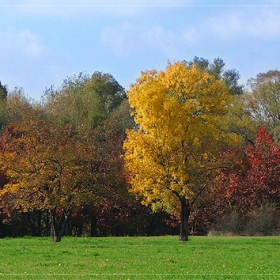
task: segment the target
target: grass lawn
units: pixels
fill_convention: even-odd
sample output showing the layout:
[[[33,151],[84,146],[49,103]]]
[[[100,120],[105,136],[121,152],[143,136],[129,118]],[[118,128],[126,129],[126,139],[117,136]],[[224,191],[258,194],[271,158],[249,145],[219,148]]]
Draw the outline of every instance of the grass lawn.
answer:
[[[108,279],[214,279],[280,279],[280,237],[190,237],[190,242],[179,242],[177,237],[171,236],[163,237],[119,237],[97,238],[83,238],[63,237],[61,243],[53,243],[50,238],[10,238],[0,239],[0,279]]]

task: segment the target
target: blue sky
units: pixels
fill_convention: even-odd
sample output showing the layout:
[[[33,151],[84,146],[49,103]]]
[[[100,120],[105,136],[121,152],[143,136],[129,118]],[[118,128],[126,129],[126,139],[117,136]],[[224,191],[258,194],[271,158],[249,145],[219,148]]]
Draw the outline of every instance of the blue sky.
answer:
[[[0,0],[0,34],[1,38],[0,49],[0,81],[11,89],[22,86],[26,95],[38,100],[46,88],[52,85],[59,87],[66,77],[83,72],[91,75],[95,71],[110,73],[126,90],[139,76],[141,71],[153,69],[161,70],[165,68],[167,61],[190,60],[195,56],[206,58],[210,61],[217,57],[223,58],[228,69],[235,68],[240,74],[242,83],[262,72],[276,69],[280,70],[280,0],[216,0],[53,0]]]

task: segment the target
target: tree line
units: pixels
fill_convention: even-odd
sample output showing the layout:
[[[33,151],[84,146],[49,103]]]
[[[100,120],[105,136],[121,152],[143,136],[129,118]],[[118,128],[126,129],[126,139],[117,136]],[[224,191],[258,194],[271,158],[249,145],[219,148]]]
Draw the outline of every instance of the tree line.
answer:
[[[188,234],[207,234],[211,231],[228,231],[240,234],[271,234],[279,230],[279,167],[280,71],[269,71],[249,80],[246,88],[238,83],[239,75],[236,70],[227,70],[222,59],[216,59],[212,62],[196,56],[193,60],[167,64],[165,71],[144,71],[139,78],[127,91],[109,74],[95,72],[91,76],[83,73],[65,79],[60,87],[47,89],[39,102],[28,99],[21,88],[8,92],[7,87],[0,84],[0,124],[1,128],[0,151],[0,213],[1,217],[0,236],[43,235],[52,235],[53,241],[59,242],[63,234],[82,236],[179,234],[181,241],[188,240]]]

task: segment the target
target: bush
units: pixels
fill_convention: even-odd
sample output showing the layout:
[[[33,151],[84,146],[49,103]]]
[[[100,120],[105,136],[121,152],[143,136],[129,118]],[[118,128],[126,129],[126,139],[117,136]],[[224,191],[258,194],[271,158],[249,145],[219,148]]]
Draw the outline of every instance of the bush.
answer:
[[[276,209],[267,207],[269,208],[261,208],[255,211],[251,212],[246,223],[245,228],[245,234],[248,235],[265,235],[263,236],[272,235],[276,235],[277,233],[277,226],[279,221],[279,217],[277,212]]]
[[[217,221],[214,227],[214,229],[224,235],[239,235],[241,234],[243,229],[242,226],[241,216],[237,211],[233,211],[233,212],[222,217]]]
[[[264,236],[275,235],[279,235],[280,229],[280,221],[279,214],[278,210],[273,207],[263,207],[245,214],[247,215],[242,215],[236,211],[226,215],[216,220],[208,234],[209,235],[215,235],[219,234],[226,235],[247,235],[252,236],[259,235]]]

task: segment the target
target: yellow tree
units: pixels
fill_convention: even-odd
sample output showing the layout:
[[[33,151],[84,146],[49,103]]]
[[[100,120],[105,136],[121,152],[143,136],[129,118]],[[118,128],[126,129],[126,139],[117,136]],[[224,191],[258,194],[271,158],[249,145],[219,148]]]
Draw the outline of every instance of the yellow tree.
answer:
[[[230,95],[229,90],[225,83],[195,66],[191,68],[182,62],[168,64],[165,72],[155,70],[143,72],[140,78],[132,85],[127,93],[137,128],[127,131],[127,139],[124,144],[125,154],[125,166],[130,175],[131,192],[138,194],[145,205],[152,205],[154,210],[163,209],[170,213],[175,213],[177,209],[181,209],[179,213],[181,222],[180,237],[181,242],[188,240],[188,218],[191,210],[198,201],[201,194],[218,173],[224,168],[221,158],[222,152],[229,146],[238,144],[240,140],[236,133],[230,133],[228,127],[228,115],[234,111],[234,96]]]

